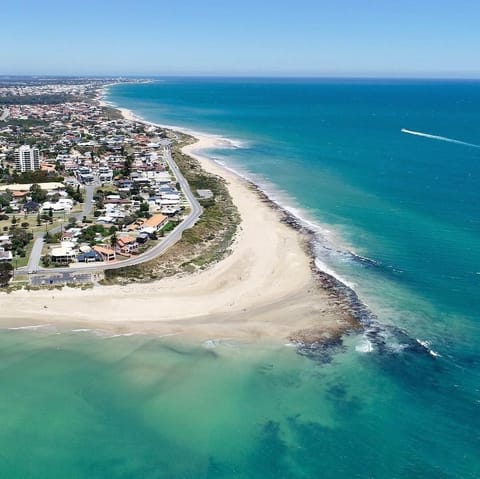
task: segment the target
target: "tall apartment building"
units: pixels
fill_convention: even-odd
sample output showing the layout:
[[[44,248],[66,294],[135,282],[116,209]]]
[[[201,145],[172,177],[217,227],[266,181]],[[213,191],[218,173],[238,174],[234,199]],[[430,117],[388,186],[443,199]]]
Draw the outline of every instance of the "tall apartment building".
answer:
[[[27,145],[19,147],[15,152],[15,170],[21,172],[36,170],[40,169],[40,157],[38,148],[33,148]]]

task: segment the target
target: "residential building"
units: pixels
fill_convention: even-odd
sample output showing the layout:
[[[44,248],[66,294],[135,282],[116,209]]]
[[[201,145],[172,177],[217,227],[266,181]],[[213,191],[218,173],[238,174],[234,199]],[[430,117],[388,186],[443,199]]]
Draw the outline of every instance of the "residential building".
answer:
[[[12,252],[2,247],[0,247],[0,262],[8,262],[12,261]]]
[[[21,172],[32,171],[40,169],[40,156],[38,148],[33,148],[27,145],[23,145],[15,151],[15,170]]]
[[[146,230],[150,228],[158,231],[159,230],[168,222],[168,217],[162,214],[156,214],[151,217],[145,221],[143,223],[141,226],[141,230]]]
[[[130,255],[135,252],[136,252],[138,248],[138,244],[135,238],[130,236],[123,236],[119,238],[118,237],[116,247],[118,252],[123,255]]]
[[[93,246],[93,250],[99,254],[100,254],[103,260],[103,261],[108,262],[117,260],[116,259],[116,254],[115,250],[109,247],[101,245],[95,245],[97,246]]]
[[[76,257],[76,252],[74,249],[75,245],[71,242],[66,241],[62,241],[60,247],[54,248],[51,250],[50,255],[52,263],[59,264],[67,264],[75,261]]]

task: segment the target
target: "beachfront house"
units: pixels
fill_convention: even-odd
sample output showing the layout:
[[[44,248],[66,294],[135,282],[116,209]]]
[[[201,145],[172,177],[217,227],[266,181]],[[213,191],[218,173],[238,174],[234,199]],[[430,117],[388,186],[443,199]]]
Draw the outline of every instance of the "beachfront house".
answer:
[[[78,255],[77,260],[79,262],[86,263],[103,261],[103,259],[101,255],[97,252],[93,250],[88,250],[90,251],[83,252]]]
[[[138,244],[135,237],[125,235],[117,239],[116,249],[119,254],[126,255],[130,255],[136,252],[138,248]]]
[[[142,231],[147,231],[150,229],[157,231],[161,230],[161,229],[168,221],[168,217],[160,213],[156,214],[153,215],[153,216],[146,220],[142,223],[139,229]]]
[[[60,247],[54,248],[50,251],[50,255],[52,263],[57,264],[65,265],[75,261],[77,252],[76,252],[74,243],[69,241],[63,241],[60,243]]]
[[[111,262],[116,260],[116,253],[114,249],[110,247],[103,245],[97,245],[91,248],[101,256],[103,261],[107,262]]]

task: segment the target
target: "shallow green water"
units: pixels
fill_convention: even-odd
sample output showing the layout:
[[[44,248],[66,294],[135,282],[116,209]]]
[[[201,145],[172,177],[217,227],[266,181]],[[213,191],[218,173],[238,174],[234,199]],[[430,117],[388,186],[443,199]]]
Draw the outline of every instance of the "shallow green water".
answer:
[[[333,356],[332,362],[319,362],[300,356],[291,348],[224,344],[212,349],[199,345],[188,345],[142,336],[106,338],[89,333],[61,333],[40,331],[5,331],[0,334],[0,423],[0,477],[30,478],[232,478],[393,477],[476,477],[476,443],[467,441],[466,431],[452,428],[456,420],[446,404],[430,402],[443,386],[434,382],[436,364],[428,358],[416,358],[432,376],[419,381],[413,376],[405,375],[399,360],[360,354],[348,346]],[[448,432],[454,441],[461,441],[463,453],[460,457],[446,444],[433,439]],[[469,407],[458,390],[456,403]],[[414,399],[417,408],[403,408]],[[402,380],[398,380],[396,369],[402,369]],[[445,419],[434,423],[433,416]],[[389,367],[389,374],[378,374]]]

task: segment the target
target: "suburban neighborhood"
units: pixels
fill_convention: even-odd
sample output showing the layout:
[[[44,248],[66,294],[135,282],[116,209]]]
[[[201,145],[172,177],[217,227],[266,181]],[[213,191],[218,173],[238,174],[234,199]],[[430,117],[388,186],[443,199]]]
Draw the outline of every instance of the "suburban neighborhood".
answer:
[[[180,175],[170,155],[171,140],[165,130],[155,125],[125,119],[118,110],[105,106],[97,96],[103,82],[61,84],[0,86],[0,97],[11,101],[0,104],[0,263],[9,263],[12,276],[15,272],[33,274],[63,268],[78,269],[92,266],[107,267],[131,263],[133,258],[140,257],[156,246],[191,214],[194,222],[202,210]],[[208,197],[209,191],[197,193]]]

